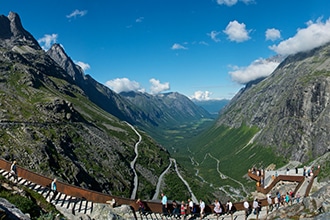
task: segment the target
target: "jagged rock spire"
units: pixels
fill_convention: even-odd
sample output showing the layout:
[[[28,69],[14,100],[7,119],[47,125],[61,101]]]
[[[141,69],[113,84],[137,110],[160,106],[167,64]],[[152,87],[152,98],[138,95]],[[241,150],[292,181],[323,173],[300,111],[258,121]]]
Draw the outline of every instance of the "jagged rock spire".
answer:
[[[62,46],[61,45],[56,43],[57,44],[53,44],[51,48],[47,51],[47,54],[58,64],[73,78],[73,80],[80,82],[84,81],[84,74],[82,69],[72,61],[72,60],[65,52]]]
[[[10,12],[8,16],[0,15],[0,45],[4,47],[11,48],[15,46],[19,46],[26,45],[30,46],[30,47],[38,50],[41,49],[41,48],[38,43],[30,33],[23,28],[20,18],[18,14],[13,12]]]

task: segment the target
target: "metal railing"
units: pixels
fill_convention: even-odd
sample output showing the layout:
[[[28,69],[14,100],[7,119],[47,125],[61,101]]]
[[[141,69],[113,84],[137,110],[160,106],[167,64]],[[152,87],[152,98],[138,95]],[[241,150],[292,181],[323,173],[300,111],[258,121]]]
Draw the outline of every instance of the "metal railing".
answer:
[[[111,195],[94,191],[76,186],[71,185],[57,180],[57,188],[58,192],[83,200],[91,201],[97,203],[107,203],[110,201],[115,200],[115,205],[128,205],[135,211],[137,211],[139,207],[135,200]],[[46,177],[31,171],[17,165],[17,170],[18,176],[34,183],[40,185],[44,187],[49,187],[53,179]],[[276,177],[272,183],[266,188],[260,187],[262,186],[257,187],[257,191],[267,194],[276,183],[282,180],[285,181],[293,181],[297,182],[302,183],[305,177],[301,176],[289,176],[281,175]],[[162,213],[162,206],[160,202],[154,201],[143,201],[146,207],[146,211],[156,213]],[[11,163],[5,160],[0,158],[0,168],[10,172]],[[243,207],[243,202],[237,202],[233,204],[236,210],[245,210],[244,205]],[[308,195],[312,185],[313,179],[318,175],[319,171],[318,169],[310,181],[306,194]],[[213,213],[214,206],[211,204],[205,206],[205,213]],[[251,172],[248,172],[249,177],[255,180],[260,180],[261,177],[256,175]],[[266,199],[259,200],[261,206],[267,206],[268,204]],[[172,204],[168,204],[169,214],[173,209]],[[249,201],[250,207],[252,207],[252,201]]]

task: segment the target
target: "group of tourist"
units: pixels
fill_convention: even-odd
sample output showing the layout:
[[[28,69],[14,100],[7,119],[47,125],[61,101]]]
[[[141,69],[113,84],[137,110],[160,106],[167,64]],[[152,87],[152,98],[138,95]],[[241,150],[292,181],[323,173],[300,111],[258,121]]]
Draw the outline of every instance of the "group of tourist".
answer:
[[[201,199],[198,204],[194,204],[190,198],[186,201],[177,202],[176,200],[172,200],[171,207],[168,206],[168,200],[166,195],[163,193],[161,194],[162,198],[161,200],[162,208],[162,214],[165,216],[171,215],[173,217],[177,219],[186,219],[193,216],[199,216],[202,220],[205,216],[205,202]],[[271,212],[275,209],[293,204],[296,201],[298,204],[300,201],[300,195],[298,191],[296,195],[292,191],[282,194],[278,191],[273,199],[269,193],[267,196],[267,202],[268,204],[267,209],[267,213]],[[229,199],[224,206],[217,198],[213,204],[213,210],[207,210],[214,213],[217,217],[217,219],[224,214],[232,214],[237,210],[233,204]],[[245,211],[245,220],[253,211],[253,214],[259,216],[261,209],[261,203],[257,198],[250,204],[247,200],[243,202],[243,204]],[[138,198],[137,202],[139,205],[139,209],[141,212],[145,212],[145,207],[142,201]]]
[[[179,202],[175,200],[172,201],[171,206],[170,208],[168,205],[168,201],[167,196],[163,193],[161,194],[162,198],[161,200],[162,210],[162,214],[165,216],[171,215],[173,217],[177,219],[186,219],[190,216],[199,216],[202,220],[205,216],[205,207],[206,209],[205,202],[201,199],[199,202],[199,204],[195,204],[190,197],[187,201],[183,201]],[[220,215],[227,214],[233,214],[236,210],[236,209],[233,204],[229,199],[224,207],[219,200],[215,200],[214,203],[213,213],[219,218]],[[142,214],[146,212],[146,208],[143,202],[139,199],[135,202],[139,204],[139,210]]]
[[[313,166],[310,168],[306,168],[306,166],[304,166],[303,171],[303,176],[305,176],[307,178],[314,176],[313,175],[314,166]],[[320,167],[321,166],[318,166],[318,170]]]
[[[261,212],[261,207],[262,207],[260,202],[257,197],[253,202],[251,207],[248,201],[246,199],[243,203],[243,204],[245,211],[245,219],[247,219],[249,215],[253,212],[256,216],[259,216],[260,210]]]
[[[300,194],[298,191],[295,195],[293,191],[292,191],[282,194],[278,191],[277,193],[276,191],[276,195],[274,198],[274,205],[277,209],[282,206],[286,206],[291,205],[296,201],[298,204],[300,201]],[[269,199],[268,198],[268,203],[271,210],[273,209],[273,205],[271,200]]]
[[[193,199],[188,198],[187,202],[183,201],[182,200],[180,204],[175,200],[172,201],[172,210],[169,210],[167,204],[168,206],[168,202],[167,197],[164,193],[161,194],[162,198],[161,202],[162,204],[162,213],[165,215],[167,215],[171,214],[176,218],[180,218],[185,219],[190,215],[194,215],[198,213],[197,208],[192,200]],[[205,203],[201,200],[200,201],[199,208],[200,212],[199,212],[202,217],[203,217],[205,207]]]

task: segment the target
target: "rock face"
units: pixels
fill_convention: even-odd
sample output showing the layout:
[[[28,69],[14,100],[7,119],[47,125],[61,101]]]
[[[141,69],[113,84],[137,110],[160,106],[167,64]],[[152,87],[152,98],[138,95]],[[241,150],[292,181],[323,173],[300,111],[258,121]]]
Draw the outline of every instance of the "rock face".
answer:
[[[21,21],[18,15],[19,14],[13,13],[15,12],[10,12],[8,16],[0,15],[0,36],[1,42],[0,40],[0,45],[4,47],[23,46],[28,46],[34,49],[41,49],[38,43],[31,34],[24,29],[21,23]]]
[[[323,187],[313,194],[308,198],[304,199],[303,203],[305,207],[314,212],[318,211],[321,212],[330,212],[330,186],[329,184],[324,186]]]
[[[67,74],[71,76],[75,82],[82,83],[84,80],[84,74],[82,69],[77,65],[75,65],[68,55],[67,55],[62,47],[58,44],[53,44],[52,46],[46,53],[57,63],[65,70],[66,70]]]
[[[12,204],[5,199],[1,198],[0,199],[0,213],[4,213],[5,214],[0,216],[4,219],[13,220],[19,220],[17,219],[24,220],[30,220],[30,216],[23,213],[22,212],[22,211],[17,208]]]
[[[284,219],[289,219],[294,218],[298,216],[300,220],[301,219],[329,219],[330,209],[330,184],[328,183],[323,186],[310,196],[303,199],[303,203],[296,203],[296,204],[281,208],[278,210],[274,211],[268,215],[266,219],[275,219],[279,218]]]
[[[132,210],[129,206],[125,205],[119,206],[121,207],[111,208],[108,204],[104,204],[94,203],[93,206],[93,211],[90,215],[88,214],[82,214],[80,213],[73,215],[71,211],[62,207],[57,207],[57,208],[67,219],[74,220],[90,220],[94,219],[101,220],[117,220],[134,219],[134,216]]]
[[[218,121],[218,125],[226,125],[232,127],[238,127],[244,124],[251,126],[257,126],[260,130],[253,142],[273,149],[279,154],[292,160],[304,162],[317,157],[329,151],[330,139],[330,115],[330,45],[328,44],[319,48],[287,57],[269,77],[255,84],[245,88],[237,94],[226,108],[222,111],[220,119]]]

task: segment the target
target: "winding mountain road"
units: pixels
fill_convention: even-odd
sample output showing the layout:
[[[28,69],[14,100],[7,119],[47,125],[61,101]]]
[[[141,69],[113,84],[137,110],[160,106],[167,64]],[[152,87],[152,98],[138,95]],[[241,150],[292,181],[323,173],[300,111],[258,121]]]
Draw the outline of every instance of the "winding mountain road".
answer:
[[[207,153],[206,155],[205,153],[204,160],[205,160],[209,157],[217,162],[216,169],[221,179],[229,179],[238,184],[242,187],[242,189],[246,194],[247,195],[249,194],[242,183],[224,174],[220,171],[220,161],[215,157],[209,153]],[[233,196],[233,192],[235,193],[237,197],[243,198],[243,197],[240,192],[240,190],[235,189],[232,187],[228,185],[224,185],[218,188],[225,193],[228,196],[232,198],[234,198]],[[200,164],[192,158],[191,157],[192,165],[196,165],[195,169],[196,171],[195,176],[199,178],[204,182],[207,182],[203,177],[199,175],[199,169],[197,168]],[[227,191],[226,188],[230,188],[230,192]],[[202,161],[201,163],[203,163]]]
[[[247,196],[249,193],[245,188],[243,184],[239,181],[232,178],[223,174],[220,170],[220,161],[209,153],[207,154],[213,159],[217,161],[217,172],[221,175],[219,176],[223,179],[227,179],[227,178],[233,181],[234,182],[235,182],[241,186],[243,190],[246,194]]]
[[[174,164],[175,170],[178,176],[185,185],[187,188],[191,196],[192,201],[197,204],[198,202],[197,198],[196,197],[192,191],[187,181],[183,178],[178,169],[177,164],[175,159],[171,158],[170,159],[170,163],[168,167],[166,169],[160,176],[158,180],[158,181],[155,193],[152,199],[153,200],[157,200],[157,198],[159,194],[161,185],[164,175],[168,172],[172,165],[173,162]]]
[[[131,199],[136,199],[136,197],[138,186],[138,176],[136,171],[135,168],[136,161],[139,155],[138,152],[138,146],[141,142],[142,141],[142,137],[132,125],[126,122],[127,125],[131,127],[133,131],[137,134],[139,138],[138,142],[135,143],[134,151],[135,153],[135,158],[131,161],[130,165],[132,170],[133,170],[134,176],[134,187],[131,194]]]
[[[175,159],[172,158],[169,160],[173,161],[175,168],[177,174],[182,181],[186,186],[191,196],[192,201],[197,204],[198,202],[197,198],[195,196],[186,180],[182,177],[177,167],[177,164]]]
[[[159,177],[156,188],[155,193],[152,199],[153,200],[157,200],[157,198],[160,192],[161,186],[161,184],[163,180],[164,175],[168,172],[172,165],[173,162],[174,164],[175,170],[178,176],[185,185],[187,188],[191,196],[191,198],[194,203],[198,203],[198,201],[191,189],[187,181],[183,178],[178,169],[177,164],[175,159],[171,158],[170,159],[170,163],[169,165]],[[139,138],[138,142],[135,143],[134,152],[135,152],[135,156],[133,160],[130,164],[132,170],[134,174],[134,187],[131,194],[131,199],[136,199],[136,196],[138,188],[138,176],[136,171],[135,168],[136,161],[139,155],[138,152],[138,147],[142,140],[142,137],[134,127],[130,124],[126,122],[127,125],[131,127],[133,131],[137,134]]]
[[[157,200],[159,194],[162,181],[164,176],[168,171],[172,165],[172,160],[170,160],[170,164],[169,165],[159,177],[158,180],[155,193],[152,199],[153,200]]]

